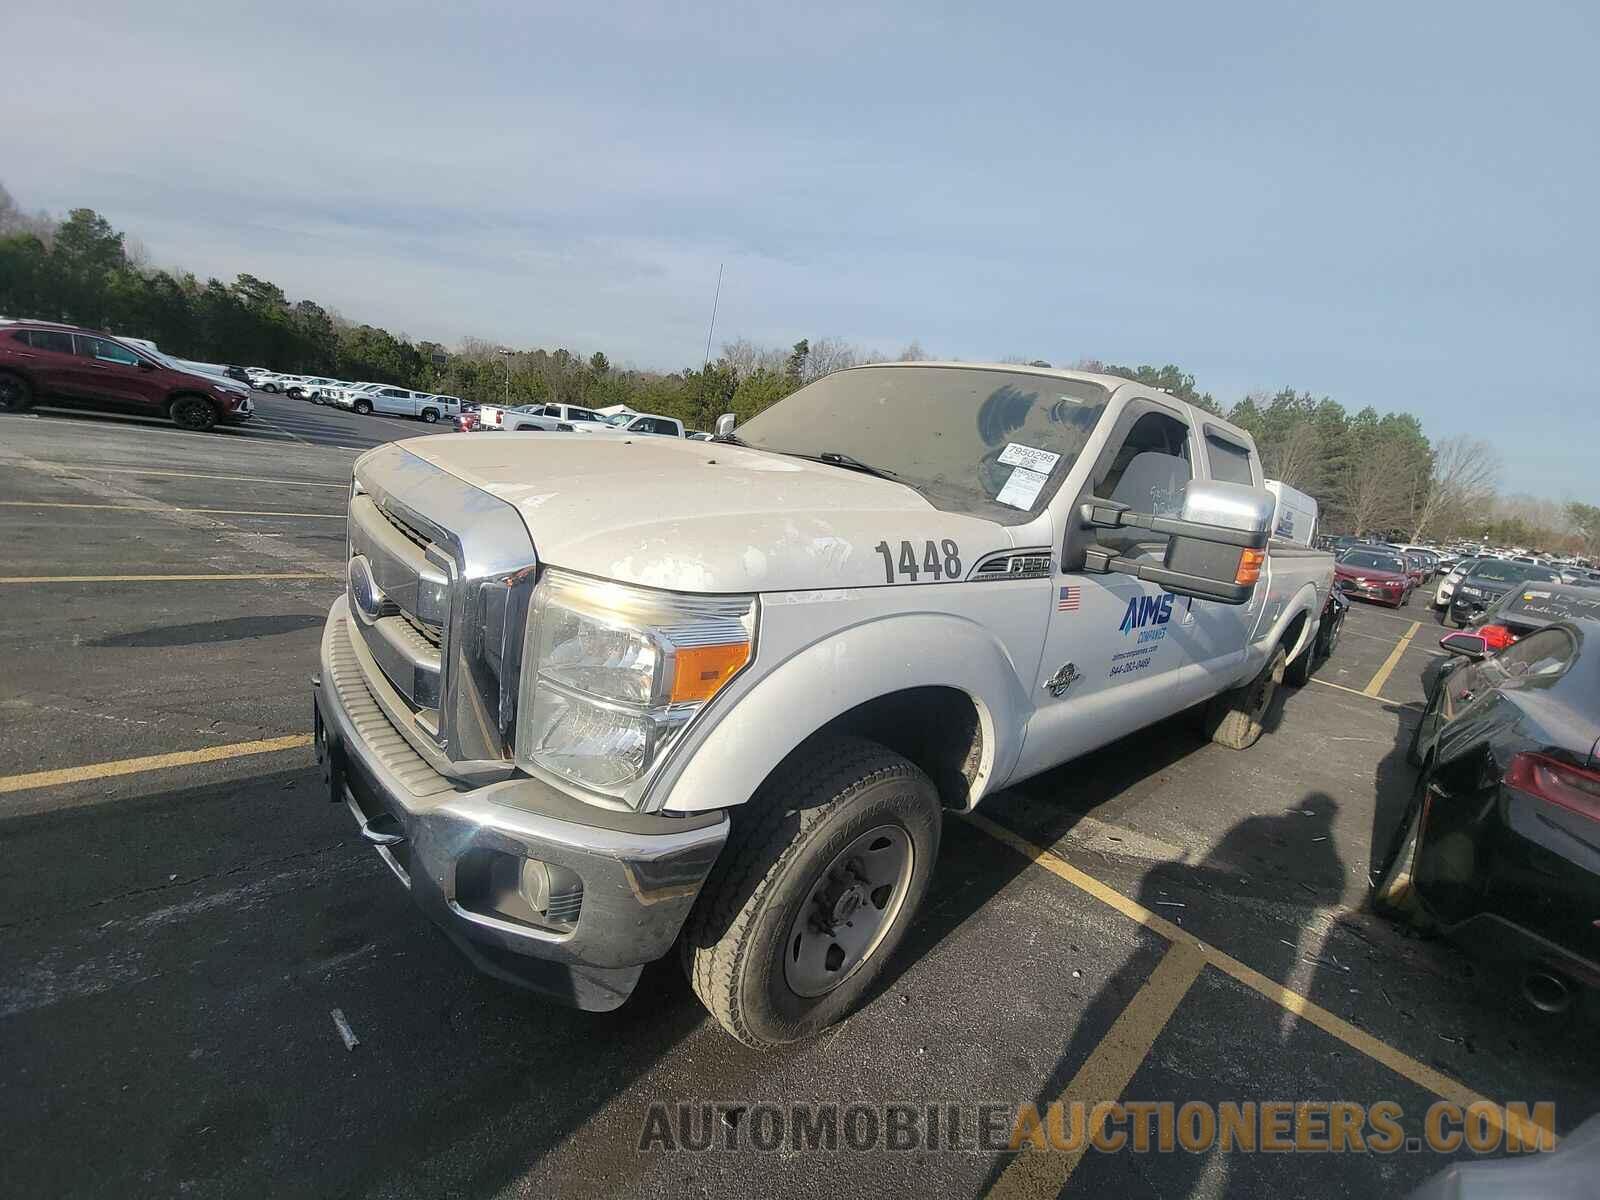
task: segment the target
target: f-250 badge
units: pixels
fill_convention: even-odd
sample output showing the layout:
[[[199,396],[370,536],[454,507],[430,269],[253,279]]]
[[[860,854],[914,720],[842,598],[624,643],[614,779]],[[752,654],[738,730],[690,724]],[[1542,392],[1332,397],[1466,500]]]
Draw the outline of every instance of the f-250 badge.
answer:
[[[1068,662],[1059,669],[1044,685],[1053,697],[1059,698],[1065,694],[1072,684],[1080,677],[1073,662]]]

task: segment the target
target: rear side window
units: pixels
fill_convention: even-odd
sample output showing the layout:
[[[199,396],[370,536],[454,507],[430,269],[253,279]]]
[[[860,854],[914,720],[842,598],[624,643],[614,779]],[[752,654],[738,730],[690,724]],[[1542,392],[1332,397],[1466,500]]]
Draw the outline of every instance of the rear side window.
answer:
[[[72,335],[58,331],[34,330],[21,332],[16,335],[20,340],[27,341],[34,349],[56,353],[73,354]]]
[[[1212,477],[1218,481],[1254,486],[1254,476],[1249,452],[1244,446],[1208,430],[1205,437],[1207,457]]]

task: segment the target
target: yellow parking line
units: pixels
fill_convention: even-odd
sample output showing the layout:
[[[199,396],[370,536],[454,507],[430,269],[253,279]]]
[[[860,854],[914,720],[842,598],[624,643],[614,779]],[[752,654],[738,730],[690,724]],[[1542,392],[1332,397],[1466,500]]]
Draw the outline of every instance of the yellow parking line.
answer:
[[[350,484],[346,482],[309,481],[242,475],[197,473],[176,471],[116,467],[93,464],[60,462],[48,463],[43,462],[38,465],[88,473],[187,478],[223,481],[238,481],[259,482],[292,486],[305,486],[331,488],[348,491]]]
[[[1374,698],[1378,698],[1384,685],[1388,680],[1415,635],[1421,627],[1421,622],[1413,622],[1368,684],[1364,694]]]
[[[1352,688],[1339,684],[1313,677],[1311,682],[1356,696],[1368,699],[1376,700],[1383,704],[1404,708],[1421,709],[1421,705],[1411,702],[1402,702],[1390,700],[1380,695],[1374,695],[1368,692]]]
[[[1249,988],[1434,1095],[1462,1106],[1491,1102],[1462,1083],[1409,1056],[1214,947],[1196,940],[1194,936],[1095,878],[1079,870],[1049,850],[1035,844],[981,814],[969,813],[966,820],[1053,874],[1170,941],[1186,943],[1196,949],[1208,965],[1214,966]],[[1495,1122],[1504,1128],[1505,1111],[1494,1105]]]
[[[1106,1112],[1094,1112],[1094,1105],[1122,1097],[1155,1041],[1207,963],[1205,955],[1188,942],[1174,942],[1058,1098],[1066,1111],[1077,1102],[1092,1114],[1077,1150],[1055,1153],[1020,1153],[1012,1159],[988,1194],[992,1197],[1057,1197],[1106,1121]]]
[[[102,779],[170,768],[303,748],[312,743],[310,735],[299,734],[275,738],[210,747],[202,749],[105,762],[83,766],[0,777],[0,794]]]
[[[325,513],[188,508],[165,505],[130,505],[29,501],[0,501],[0,507],[99,510],[130,512],[181,513],[209,515],[240,515],[270,517],[288,517],[318,519],[345,519],[346,513]]]
[[[122,582],[183,582],[206,581],[334,579],[342,578],[340,573],[330,572],[302,572],[215,574],[136,574],[114,575],[35,576],[0,577],[0,585],[13,584],[97,583]]]

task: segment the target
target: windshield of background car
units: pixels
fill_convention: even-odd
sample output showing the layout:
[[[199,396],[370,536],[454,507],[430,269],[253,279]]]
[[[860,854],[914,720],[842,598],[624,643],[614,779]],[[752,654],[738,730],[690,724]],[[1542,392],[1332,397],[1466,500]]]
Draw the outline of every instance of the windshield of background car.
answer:
[[[1497,608],[1497,613],[1508,618],[1522,616],[1547,620],[1575,619],[1579,618],[1600,619],[1600,596],[1577,594],[1565,588],[1542,588],[1535,585],[1511,590]]]
[[[1525,565],[1503,560],[1482,560],[1474,565],[1465,582],[1511,583],[1523,577],[1522,572],[1527,569]]]
[[[1377,570],[1402,574],[1406,572],[1406,565],[1400,558],[1373,552],[1352,550],[1345,553],[1339,560],[1345,566],[1360,569]]]
[[[1043,375],[972,368],[911,366],[855,369],[838,372],[808,385],[736,429],[736,438],[753,447],[814,457],[827,451],[850,456],[917,490],[937,509],[983,517],[1004,524],[1020,524],[1039,511],[1074,464],[1108,404],[1109,392],[1095,383]]]

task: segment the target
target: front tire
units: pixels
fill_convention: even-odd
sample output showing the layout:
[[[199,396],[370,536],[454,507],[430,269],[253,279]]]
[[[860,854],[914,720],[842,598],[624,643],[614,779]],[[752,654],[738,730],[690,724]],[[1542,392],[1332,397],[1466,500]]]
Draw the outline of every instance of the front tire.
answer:
[[[1213,742],[1237,750],[1245,750],[1256,743],[1264,731],[1266,718],[1278,689],[1284,681],[1287,669],[1287,652],[1281,644],[1276,646],[1261,673],[1250,682],[1212,699],[1206,711],[1206,731]]]
[[[372,411],[372,405],[367,400],[357,400],[353,406],[355,412],[360,415],[369,415]]]
[[[853,737],[823,735],[810,739],[790,755],[750,801],[733,813],[733,830],[686,923],[682,941],[683,963],[696,994],[726,1032],[748,1046],[769,1047],[806,1039],[845,1018],[863,1002],[902,939],[927,890],[940,839],[941,805],[932,781],[914,764],[880,744]]]
[[[181,428],[193,431],[208,431],[215,426],[218,416],[215,406],[206,398],[198,395],[187,395],[179,397],[172,403],[169,414],[173,422]]]
[[[13,412],[23,412],[33,404],[33,390],[31,384],[21,376],[8,372],[0,372],[0,411]]]
[[[1384,916],[1417,929],[1427,928],[1429,923],[1426,912],[1414,889],[1412,877],[1420,834],[1423,804],[1430,783],[1431,769],[1425,766],[1419,773],[1412,798],[1402,819],[1394,832],[1389,848],[1380,863],[1371,899],[1372,909]]]

